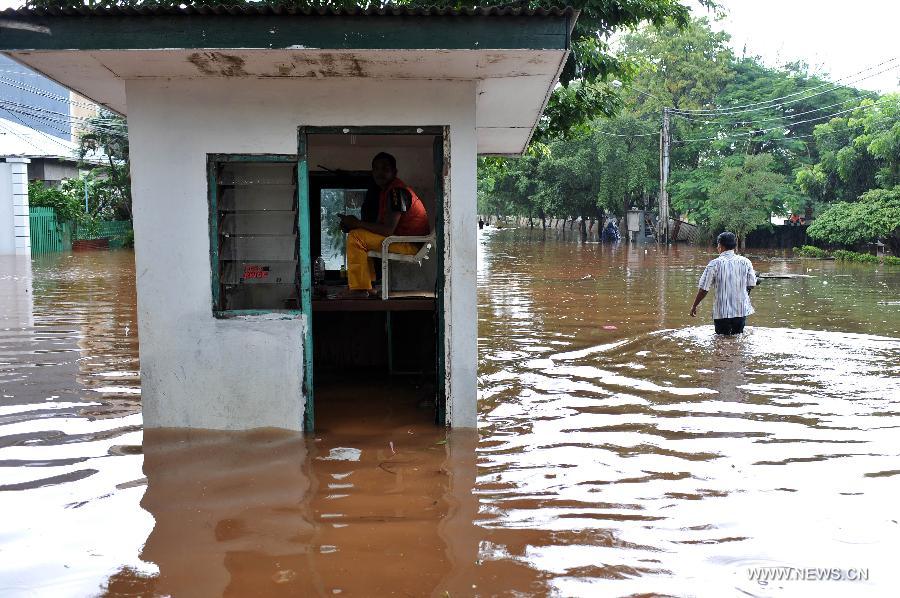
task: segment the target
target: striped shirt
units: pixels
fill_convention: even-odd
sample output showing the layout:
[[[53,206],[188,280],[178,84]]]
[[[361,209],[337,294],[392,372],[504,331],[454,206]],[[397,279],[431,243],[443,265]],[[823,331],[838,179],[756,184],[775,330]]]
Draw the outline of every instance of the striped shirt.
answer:
[[[698,287],[708,292],[714,284],[716,288],[713,309],[713,319],[744,317],[753,314],[754,310],[750,302],[747,288],[756,286],[756,274],[750,260],[742,256],[735,255],[734,250],[726,250],[708,264],[701,276]]]

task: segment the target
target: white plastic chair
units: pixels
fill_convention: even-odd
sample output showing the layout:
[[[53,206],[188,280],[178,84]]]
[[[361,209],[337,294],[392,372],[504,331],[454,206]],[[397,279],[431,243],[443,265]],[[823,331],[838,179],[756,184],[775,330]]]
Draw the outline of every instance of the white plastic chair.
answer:
[[[382,279],[382,300],[389,299],[389,264],[391,260],[400,262],[415,263],[421,267],[423,261],[429,258],[429,253],[435,242],[435,233],[433,229],[427,236],[388,236],[383,240],[381,251],[369,251],[367,256],[381,259]],[[404,242],[413,243],[422,243],[422,246],[417,253],[412,255],[392,253],[388,252],[391,244]]]

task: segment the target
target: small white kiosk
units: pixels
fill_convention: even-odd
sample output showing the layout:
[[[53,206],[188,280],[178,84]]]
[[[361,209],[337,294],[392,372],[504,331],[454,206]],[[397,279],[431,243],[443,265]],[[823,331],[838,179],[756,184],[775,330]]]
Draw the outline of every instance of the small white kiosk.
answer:
[[[307,10],[262,7],[231,8],[196,6],[183,8],[6,10],[0,18],[0,51],[117,113],[128,116],[132,174],[143,412],[146,427],[315,429],[313,372],[329,370],[345,377],[380,367],[431,372],[438,423],[458,427],[476,427],[477,367],[476,259],[476,155],[519,155],[526,147],[568,55],[574,10],[471,9]],[[390,268],[423,293],[351,303],[313,297],[312,263],[322,255],[331,277],[337,275],[338,255],[330,212],[356,207],[367,189],[366,175],[372,156],[382,150],[397,156],[399,175],[422,196],[434,225],[436,243],[427,267]]]

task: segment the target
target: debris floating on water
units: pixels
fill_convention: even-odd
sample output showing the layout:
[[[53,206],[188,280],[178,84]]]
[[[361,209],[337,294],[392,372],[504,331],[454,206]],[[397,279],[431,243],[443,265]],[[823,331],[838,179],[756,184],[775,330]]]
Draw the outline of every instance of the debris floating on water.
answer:
[[[757,278],[764,279],[782,279],[805,278],[812,278],[812,276],[807,274],[778,273],[760,273]]]

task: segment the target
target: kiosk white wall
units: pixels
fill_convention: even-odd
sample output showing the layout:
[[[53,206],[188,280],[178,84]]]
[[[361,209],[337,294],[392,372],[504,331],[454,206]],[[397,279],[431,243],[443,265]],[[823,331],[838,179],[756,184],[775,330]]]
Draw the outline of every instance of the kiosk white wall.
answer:
[[[257,154],[296,154],[298,126],[394,126],[447,125],[450,131],[450,193],[444,199],[445,237],[445,345],[448,424],[458,428],[476,426],[477,325],[476,300],[476,186],[475,81],[331,80],[265,80],[209,79],[205,80],[126,80],[131,152],[143,409],[146,427],[196,427],[218,429],[271,427],[302,430],[304,402],[300,392],[303,375],[303,332],[308,323],[306,315],[289,320],[255,316],[227,320],[213,318],[210,278],[206,156],[212,153]]]

